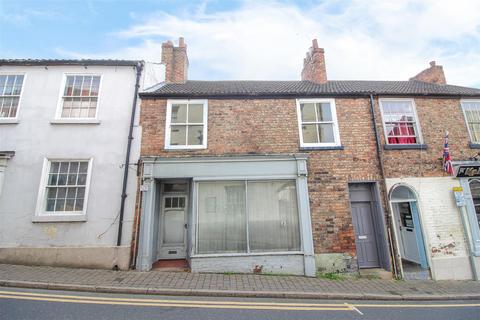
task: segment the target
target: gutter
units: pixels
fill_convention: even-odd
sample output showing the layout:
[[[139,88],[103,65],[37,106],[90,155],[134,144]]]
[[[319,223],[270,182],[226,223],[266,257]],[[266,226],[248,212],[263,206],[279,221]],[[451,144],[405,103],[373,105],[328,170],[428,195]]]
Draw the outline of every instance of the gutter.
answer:
[[[124,166],[124,174],[122,187],[121,202],[119,217],[119,223],[117,241],[117,246],[121,245],[122,236],[123,220],[125,208],[125,201],[127,197],[127,193],[126,193],[128,178],[130,159],[131,148],[133,137],[133,130],[134,124],[137,105],[141,74],[144,66],[144,62],[140,62],[135,65],[136,73],[136,80],[135,85],[134,96],[132,106],[131,116],[129,129],[129,133],[127,143],[127,148]]]

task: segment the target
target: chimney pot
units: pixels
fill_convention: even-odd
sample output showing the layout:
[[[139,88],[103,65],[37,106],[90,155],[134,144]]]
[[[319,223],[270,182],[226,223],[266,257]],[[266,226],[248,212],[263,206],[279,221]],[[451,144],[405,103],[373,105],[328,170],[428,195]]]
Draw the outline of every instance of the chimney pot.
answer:
[[[437,66],[436,65],[436,61],[432,61],[429,63],[431,67]]]
[[[183,37],[179,37],[179,47],[184,47],[186,46],[184,40],[184,38]]]

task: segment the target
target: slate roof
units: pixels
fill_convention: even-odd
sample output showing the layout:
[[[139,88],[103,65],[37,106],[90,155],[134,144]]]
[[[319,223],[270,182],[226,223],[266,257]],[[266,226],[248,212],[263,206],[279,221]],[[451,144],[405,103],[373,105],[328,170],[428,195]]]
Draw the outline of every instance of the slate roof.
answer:
[[[137,60],[124,60],[102,59],[0,59],[0,66],[62,66],[66,65],[85,66],[134,66],[141,62]]]
[[[175,97],[179,98],[212,97],[224,98],[233,97],[294,97],[317,96],[363,96],[368,94],[408,96],[461,96],[480,97],[480,89],[448,85],[438,85],[415,80],[405,81],[381,81],[341,80],[329,81],[323,85],[308,81],[204,81],[190,80],[183,84],[161,83],[140,94],[144,97]]]

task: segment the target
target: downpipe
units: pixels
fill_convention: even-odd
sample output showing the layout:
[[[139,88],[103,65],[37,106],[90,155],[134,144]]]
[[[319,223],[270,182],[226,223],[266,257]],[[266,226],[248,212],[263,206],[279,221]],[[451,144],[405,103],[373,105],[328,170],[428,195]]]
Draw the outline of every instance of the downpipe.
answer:
[[[128,178],[130,159],[131,147],[133,139],[133,129],[134,125],[137,106],[139,88],[142,71],[144,66],[144,62],[138,62],[135,67],[136,71],[136,78],[134,94],[132,106],[128,138],[127,143],[127,148],[124,166],[124,171],[122,188],[121,201],[120,211],[119,216],[119,223],[117,239],[117,246],[120,246],[122,241],[122,236],[123,222],[125,207],[125,201],[127,197],[127,192],[126,194]]]

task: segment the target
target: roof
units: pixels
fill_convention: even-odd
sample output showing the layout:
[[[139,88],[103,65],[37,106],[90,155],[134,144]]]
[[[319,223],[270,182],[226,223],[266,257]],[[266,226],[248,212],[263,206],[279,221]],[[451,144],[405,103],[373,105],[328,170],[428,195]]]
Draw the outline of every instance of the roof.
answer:
[[[202,97],[206,98],[253,97],[290,97],[323,96],[362,96],[367,94],[417,96],[429,95],[440,96],[473,96],[480,97],[480,89],[448,85],[438,85],[415,80],[403,81],[374,81],[352,80],[336,80],[321,84],[308,81],[204,81],[190,80],[183,84],[169,83],[161,83],[140,94],[142,97],[189,98]]]
[[[124,60],[102,59],[0,59],[0,66],[62,66],[68,65],[79,66],[135,66],[142,61],[136,60]]]

